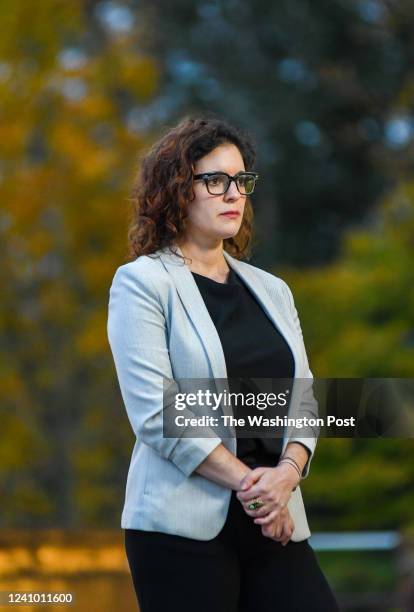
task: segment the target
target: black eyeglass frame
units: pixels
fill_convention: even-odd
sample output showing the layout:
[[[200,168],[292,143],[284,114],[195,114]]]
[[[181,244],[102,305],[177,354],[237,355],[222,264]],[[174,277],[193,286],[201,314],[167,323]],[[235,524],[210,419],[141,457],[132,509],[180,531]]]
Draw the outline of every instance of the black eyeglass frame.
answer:
[[[228,190],[232,181],[234,181],[236,185],[237,189],[241,195],[251,195],[254,191],[256,184],[257,180],[259,180],[260,176],[257,172],[251,172],[241,171],[235,175],[232,176],[225,172],[220,172],[210,172],[198,174],[194,175],[194,180],[203,180],[206,186],[207,190],[210,195],[224,195]],[[228,179],[228,183],[227,187],[225,191],[219,194],[215,193],[210,193],[208,185],[208,178],[212,176],[218,176],[216,175],[226,176]],[[245,176],[245,175],[253,177],[255,179],[255,183],[253,189],[249,194],[245,194],[241,193],[239,187],[237,183],[237,179],[241,176]]]

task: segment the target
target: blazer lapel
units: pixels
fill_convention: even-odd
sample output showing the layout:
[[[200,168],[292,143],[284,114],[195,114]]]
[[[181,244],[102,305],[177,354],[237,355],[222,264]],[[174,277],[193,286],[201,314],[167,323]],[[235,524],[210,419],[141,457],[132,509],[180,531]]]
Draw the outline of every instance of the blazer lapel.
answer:
[[[159,255],[164,265],[174,281],[178,293],[186,311],[193,323],[197,332],[200,336],[209,360],[213,376],[213,378],[227,378],[227,370],[221,342],[216,328],[212,320],[192,274],[187,265],[179,258],[172,253],[167,248],[159,251]],[[175,247],[180,254],[182,253],[179,247]]]

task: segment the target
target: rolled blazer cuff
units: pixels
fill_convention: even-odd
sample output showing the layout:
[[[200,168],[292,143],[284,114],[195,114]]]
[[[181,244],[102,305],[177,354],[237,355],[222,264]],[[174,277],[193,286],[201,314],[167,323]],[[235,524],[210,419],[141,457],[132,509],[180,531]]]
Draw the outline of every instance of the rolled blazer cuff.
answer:
[[[202,439],[186,438],[182,438],[176,446],[169,457],[169,458],[186,476],[190,476],[196,469],[219,444],[221,444],[221,439],[217,438]]]

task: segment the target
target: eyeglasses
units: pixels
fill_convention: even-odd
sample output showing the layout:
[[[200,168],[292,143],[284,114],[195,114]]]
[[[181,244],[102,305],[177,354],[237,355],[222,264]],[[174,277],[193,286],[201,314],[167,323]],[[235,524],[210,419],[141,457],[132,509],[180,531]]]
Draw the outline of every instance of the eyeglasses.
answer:
[[[235,182],[238,190],[241,195],[248,195],[253,194],[256,182],[259,178],[259,174],[252,172],[239,172],[233,177],[224,172],[208,172],[194,175],[194,180],[200,180],[204,181],[208,192],[212,195],[222,195],[226,193],[229,188],[231,181]]]

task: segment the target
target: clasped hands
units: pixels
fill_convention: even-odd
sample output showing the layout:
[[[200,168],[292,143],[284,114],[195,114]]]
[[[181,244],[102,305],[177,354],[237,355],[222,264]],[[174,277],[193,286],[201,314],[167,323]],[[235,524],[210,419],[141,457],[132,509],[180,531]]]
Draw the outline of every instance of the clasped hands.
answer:
[[[284,463],[274,467],[259,467],[252,470],[241,480],[239,489],[236,494],[246,513],[254,519],[255,524],[261,525],[262,535],[281,542],[283,546],[287,544],[294,530],[294,523],[291,517],[287,506],[292,490],[298,483],[299,479],[295,471],[289,464]],[[259,498],[263,505],[256,509],[249,509],[248,506],[254,498]]]

